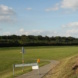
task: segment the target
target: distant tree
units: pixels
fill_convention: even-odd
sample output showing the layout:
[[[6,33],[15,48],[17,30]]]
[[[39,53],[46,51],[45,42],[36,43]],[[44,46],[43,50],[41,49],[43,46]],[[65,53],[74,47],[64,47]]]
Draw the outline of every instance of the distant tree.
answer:
[[[57,45],[55,46],[59,45],[57,46],[62,45],[78,45],[78,38],[68,37],[59,37],[61,36],[52,37],[54,36],[50,37],[46,36],[44,37],[40,35],[37,36],[31,35],[26,36],[26,35],[19,36],[15,35],[12,35],[8,36],[0,36],[0,47],[5,47],[18,46],[53,46]]]

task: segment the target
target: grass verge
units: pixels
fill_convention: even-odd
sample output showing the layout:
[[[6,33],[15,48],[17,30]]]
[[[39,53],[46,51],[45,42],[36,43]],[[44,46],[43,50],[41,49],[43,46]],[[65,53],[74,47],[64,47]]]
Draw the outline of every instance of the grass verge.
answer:
[[[75,70],[72,70],[72,66],[77,62],[78,56],[77,55],[75,56],[69,57],[60,61],[60,64],[59,64],[44,77],[45,78],[78,78],[78,73],[77,75]]]
[[[24,72],[22,72],[22,67],[20,68],[15,68],[15,77],[18,76],[23,75],[21,74],[27,73],[31,71],[32,71],[32,67],[28,66],[30,67],[24,67]],[[14,78],[13,75],[12,69],[7,71],[5,71],[1,76],[0,74],[0,78]],[[51,62],[47,61],[41,61],[39,65],[39,67],[43,66]],[[8,73],[5,73],[6,72]]]

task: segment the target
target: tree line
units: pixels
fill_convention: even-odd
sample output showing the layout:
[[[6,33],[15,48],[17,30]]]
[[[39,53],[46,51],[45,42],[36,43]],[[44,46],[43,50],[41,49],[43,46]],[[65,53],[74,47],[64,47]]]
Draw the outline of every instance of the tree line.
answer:
[[[52,37],[54,36],[50,37],[46,36],[44,37],[40,35],[37,36],[31,35],[26,36],[26,35],[19,36],[15,35],[12,35],[8,36],[0,36],[0,47],[14,47],[18,46],[16,47],[21,46],[63,46],[74,45],[78,45],[78,38],[70,37],[61,37],[60,36]]]

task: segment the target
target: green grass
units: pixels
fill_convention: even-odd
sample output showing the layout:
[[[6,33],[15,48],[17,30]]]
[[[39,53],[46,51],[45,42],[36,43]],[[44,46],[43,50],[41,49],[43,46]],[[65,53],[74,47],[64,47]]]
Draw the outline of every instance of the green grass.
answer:
[[[25,58],[25,63],[28,63],[35,62],[37,61],[33,59],[39,59],[37,58],[43,59],[45,59],[48,60],[46,59],[53,60],[51,59],[56,60],[60,60],[74,55],[78,54],[78,47],[74,46],[69,47],[70,46],[65,47],[25,47],[25,50],[26,52],[24,56]],[[21,52],[21,47],[12,47],[8,48],[0,48],[0,78],[8,78],[6,77],[11,78],[12,74],[12,65],[14,64],[21,63],[21,59],[22,55],[20,52]],[[21,70],[23,68],[21,68],[17,70],[16,69],[17,76],[19,73],[22,74]],[[46,61],[41,61],[40,65],[43,65],[49,63]],[[29,67],[27,67],[25,71],[26,72],[30,71],[32,69]],[[18,74],[18,70],[20,70],[19,72]]]

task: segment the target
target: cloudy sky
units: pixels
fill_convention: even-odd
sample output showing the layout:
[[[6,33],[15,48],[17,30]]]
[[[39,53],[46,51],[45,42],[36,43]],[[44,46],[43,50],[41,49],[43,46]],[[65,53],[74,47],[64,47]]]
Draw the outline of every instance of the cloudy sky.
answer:
[[[67,36],[65,37],[69,36],[78,37],[78,0],[0,0],[0,35],[13,35],[11,34],[21,35],[25,34],[26,35],[34,35],[51,36]]]

